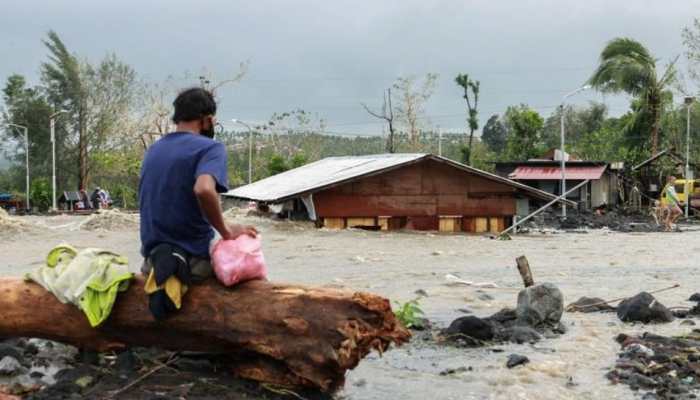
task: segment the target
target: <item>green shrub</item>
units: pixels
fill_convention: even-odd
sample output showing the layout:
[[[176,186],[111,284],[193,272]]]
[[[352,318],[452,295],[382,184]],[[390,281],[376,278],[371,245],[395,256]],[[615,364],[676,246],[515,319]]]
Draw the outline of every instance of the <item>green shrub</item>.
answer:
[[[52,201],[52,193],[50,184],[48,178],[36,178],[31,181],[30,188],[30,199],[32,208],[37,208],[41,211],[47,211],[51,205]]]
[[[414,299],[403,304],[396,302],[397,308],[395,314],[398,320],[407,328],[422,328],[424,323],[422,317],[424,313],[420,307],[418,299]]]

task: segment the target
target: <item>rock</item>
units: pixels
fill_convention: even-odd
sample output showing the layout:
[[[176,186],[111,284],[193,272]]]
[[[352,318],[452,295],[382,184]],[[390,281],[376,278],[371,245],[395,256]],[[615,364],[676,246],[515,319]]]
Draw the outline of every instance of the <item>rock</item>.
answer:
[[[484,320],[474,316],[465,316],[454,320],[444,332],[446,335],[465,335],[479,340],[486,341],[492,340],[495,334],[493,326]]]
[[[459,312],[465,314],[472,314],[472,311],[466,308],[460,308],[456,310]]]
[[[213,365],[209,359],[205,358],[187,358],[183,357],[176,361],[173,365],[176,368],[181,371],[196,373],[205,373],[213,371],[215,369]]]
[[[478,295],[478,298],[483,301],[489,301],[494,300],[494,297],[486,293],[482,293]]]
[[[439,373],[440,376],[445,376],[459,373],[468,371],[469,370],[465,367],[461,367],[457,368],[449,368],[444,370]]]
[[[78,378],[74,383],[83,389],[89,386],[94,382],[94,378],[91,376],[84,376],[80,378]]]
[[[137,361],[132,351],[129,350],[119,353],[115,361],[114,368],[121,374],[128,374],[135,371],[137,368]]]
[[[3,342],[0,346],[0,359],[1,359],[7,356],[11,357],[18,361],[21,365],[23,362],[23,351],[19,348]]]
[[[428,297],[428,293],[423,289],[419,289],[414,292],[414,294],[415,294],[422,297]]]
[[[528,343],[534,343],[540,340],[542,337],[537,331],[532,328],[524,326],[516,326],[509,328],[505,329],[501,334],[504,340],[519,344]]]
[[[67,381],[60,381],[55,384],[50,386],[45,389],[35,393],[29,398],[33,400],[53,400],[64,399],[81,398],[80,393],[82,388],[73,382]]]
[[[510,327],[516,322],[517,318],[517,314],[515,309],[504,308],[489,317],[485,318],[486,321],[506,327]]]
[[[689,301],[696,302],[700,302],[700,292],[696,293],[694,293],[694,294],[690,296]]]
[[[692,320],[688,319],[684,319],[686,320],[681,321],[680,325],[689,326],[694,326],[697,324]]]
[[[15,375],[21,372],[22,368],[21,364],[17,359],[11,356],[4,356],[0,361],[0,375],[10,376]]]
[[[608,304],[604,304],[605,300],[598,298],[593,297],[591,298],[585,296],[580,298],[575,302],[570,304],[566,307],[567,311],[574,312],[581,312],[585,313],[596,312],[601,312],[614,311],[616,307],[613,307]]]
[[[40,379],[44,377],[45,375],[45,374],[39,371],[33,371],[28,375],[32,378],[36,379]]]
[[[517,366],[526,364],[530,362],[529,358],[525,356],[516,354],[511,354],[509,356],[506,364],[507,368],[513,368]]]
[[[646,292],[642,292],[621,302],[617,309],[617,314],[620,320],[627,322],[641,322],[645,323],[656,322],[668,322],[673,321],[674,317],[670,310],[660,303],[650,294]]]
[[[560,320],[564,310],[563,303],[563,296],[560,290],[554,285],[550,283],[545,283],[529,287],[521,291],[518,296],[516,314],[519,323],[534,327],[545,325],[556,325]]]
[[[654,356],[655,352],[651,349],[639,343],[633,343],[623,349],[622,356],[628,358],[634,358],[638,356],[641,356],[649,358]]]
[[[85,350],[79,350],[78,360],[86,364],[99,365],[100,361],[100,357],[99,353],[93,351]]]
[[[671,310],[672,315],[676,318],[682,319],[687,318],[689,314],[689,310],[683,309],[677,309],[675,310]]]

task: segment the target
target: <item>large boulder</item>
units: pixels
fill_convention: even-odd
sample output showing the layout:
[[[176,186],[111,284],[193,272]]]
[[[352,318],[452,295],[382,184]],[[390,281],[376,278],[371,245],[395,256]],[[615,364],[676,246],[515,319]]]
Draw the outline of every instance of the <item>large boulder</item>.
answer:
[[[554,285],[550,283],[544,283],[529,287],[519,292],[518,296],[516,312],[518,324],[525,325],[533,327],[558,325],[564,310],[564,304],[562,292]]]
[[[617,314],[620,320],[627,322],[641,322],[645,323],[656,322],[670,322],[674,320],[674,316],[670,310],[660,303],[650,294],[646,292],[642,292],[621,302],[617,308]]]
[[[495,334],[493,325],[475,316],[465,316],[454,320],[444,332],[447,336],[461,335],[465,335],[478,340],[489,341],[493,339]]]

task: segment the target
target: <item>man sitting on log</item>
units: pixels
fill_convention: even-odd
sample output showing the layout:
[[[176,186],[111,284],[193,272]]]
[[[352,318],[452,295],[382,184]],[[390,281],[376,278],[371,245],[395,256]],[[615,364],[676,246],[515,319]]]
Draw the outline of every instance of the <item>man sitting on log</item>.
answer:
[[[229,226],[225,223],[218,194],[227,191],[227,155],[224,145],[214,140],[215,115],[217,106],[212,93],[201,88],[191,88],[180,93],[174,102],[174,114],[172,119],[176,126],[175,132],[169,133],[152,145],[148,150],[143,161],[139,185],[141,252],[144,258],[142,273],[148,277],[145,289],[149,296],[149,307],[156,318],[160,319],[180,307],[180,297],[186,292],[189,281],[203,281],[213,275],[209,257],[210,244],[215,236],[214,229],[225,239],[233,239],[244,234],[255,236],[257,232],[254,227],[235,224]]]

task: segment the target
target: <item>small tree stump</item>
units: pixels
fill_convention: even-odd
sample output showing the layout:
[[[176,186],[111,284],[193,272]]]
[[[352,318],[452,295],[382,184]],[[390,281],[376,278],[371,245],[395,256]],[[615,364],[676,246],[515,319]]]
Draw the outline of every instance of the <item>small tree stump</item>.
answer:
[[[525,256],[519,256],[516,260],[518,270],[523,280],[524,285],[526,288],[534,285],[534,281],[528,260]]]

